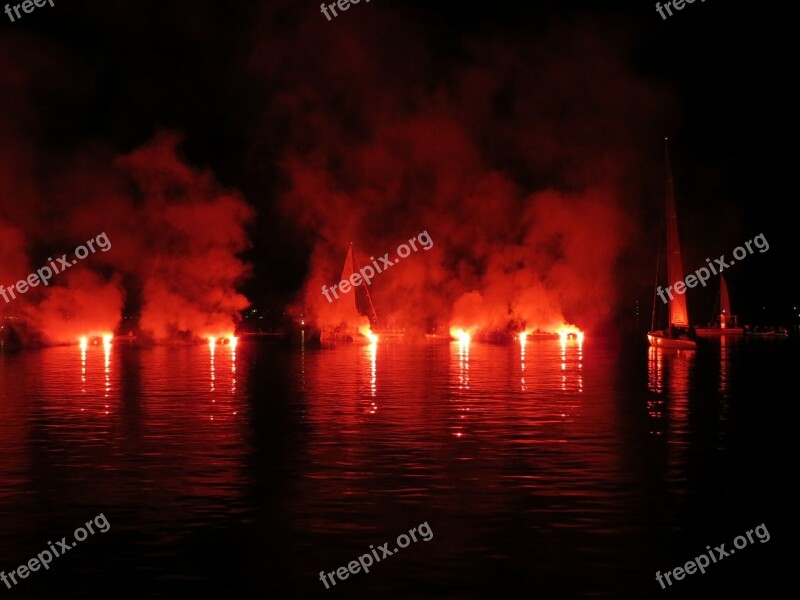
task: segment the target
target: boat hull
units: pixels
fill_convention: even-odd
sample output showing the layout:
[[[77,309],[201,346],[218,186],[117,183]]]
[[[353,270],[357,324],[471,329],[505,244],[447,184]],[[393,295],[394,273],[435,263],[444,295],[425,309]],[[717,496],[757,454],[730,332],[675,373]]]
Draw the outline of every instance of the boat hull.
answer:
[[[650,345],[654,347],[681,349],[696,349],[697,345],[696,341],[684,337],[676,338],[668,337],[662,332],[649,332],[647,335]]]

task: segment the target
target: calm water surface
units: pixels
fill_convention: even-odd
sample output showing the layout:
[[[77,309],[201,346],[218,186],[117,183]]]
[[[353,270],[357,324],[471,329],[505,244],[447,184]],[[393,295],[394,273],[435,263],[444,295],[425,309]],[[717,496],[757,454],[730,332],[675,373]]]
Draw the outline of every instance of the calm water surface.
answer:
[[[226,346],[132,348],[125,345],[53,348],[0,357],[0,568],[8,573],[101,512],[111,524],[110,532],[95,534],[13,588],[0,591],[14,598],[286,598],[619,598],[708,597],[732,590],[765,589],[785,526],[775,507],[779,479],[775,464],[788,442],[774,433],[799,365],[797,347],[788,340],[725,340],[694,353],[648,350],[638,337],[627,341],[586,339],[584,343],[537,340],[506,346],[436,342],[314,348],[243,340],[235,351]],[[700,578],[696,575],[663,592],[653,577],[765,521],[772,541],[750,547]],[[370,551],[425,521],[434,533],[327,591],[319,578]]]

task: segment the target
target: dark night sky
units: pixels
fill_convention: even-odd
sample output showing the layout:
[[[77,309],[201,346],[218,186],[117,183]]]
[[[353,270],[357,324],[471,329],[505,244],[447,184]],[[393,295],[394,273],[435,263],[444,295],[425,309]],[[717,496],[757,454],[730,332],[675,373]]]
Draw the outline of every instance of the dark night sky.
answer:
[[[396,104],[403,107],[404,85],[432,86],[477,63],[491,72],[493,57],[508,56],[553,80],[568,81],[583,59],[580,40],[586,35],[608,51],[627,69],[626,78],[648,87],[647,107],[634,107],[637,150],[643,170],[635,200],[626,204],[642,235],[625,250],[616,268],[621,292],[619,310],[625,312],[638,297],[649,306],[656,234],[646,232],[656,225],[663,195],[662,138],[671,137],[686,267],[698,266],[763,231],[770,243],[770,251],[747,259],[729,277],[740,312],[751,317],[757,304],[787,303],[785,279],[797,271],[790,261],[798,256],[792,233],[796,228],[784,207],[793,200],[788,138],[791,120],[788,18],[775,3],[734,5],[716,0],[691,5],[664,22],[649,2],[416,3],[384,0],[358,4],[329,24],[315,2],[215,2],[203,0],[83,2],[58,0],[55,8],[43,7],[13,24],[4,19],[0,32],[1,66],[9,73],[32,72],[34,81],[22,96],[3,89],[3,103],[24,120],[23,133],[36,149],[38,173],[57,170],[80,150],[125,154],[145,143],[163,128],[183,133],[181,151],[191,165],[210,169],[224,185],[239,190],[258,213],[249,233],[255,247],[245,256],[254,266],[255,277],[242,288],[254,302],[288,302],[301,287],[308,271],[309,233],[297,231],[280,202],[288,181],[282,165],[288,147],[314,144],[328,124],[317,111],[300,125],[305,110],[285,111],[282,98],[290,84],[297,99],[308,85],[310,99],[330,98],[324,109],[335,115],[350,101],[347,91],[326,88],[342,71],[344,80],[357,75],[350,42],[363,50],[371,42],[388,75],[397,72]],[[536,185],[564,185],[558,170],[528,174],[489,136],[478,135],[498,168],[516,171],[515,180]],[[591,133],[591,122],[572,124],[570,132],[588,129],[582,153],[601,157],[632,134],[617,135],[611,126]],[[510,77],[506,92],[494,98],[498,124],[511,103],[530,89],[552,84]],[[536,70],[563,38],[571,56],[542,71]],[[606,74],[598,68],[588,94],[603,92]],[[701,312],[711,311],[712,294],[700,295]],[[351,86],[353,96],[370,92],[369,82]],[[354,132],[366,124],[352,117]],[[470,111],[467,100],[452,110]],[[361,98],[352,104],[370,106],[370,99]],[[6,191],[3,204],[14,202]]]

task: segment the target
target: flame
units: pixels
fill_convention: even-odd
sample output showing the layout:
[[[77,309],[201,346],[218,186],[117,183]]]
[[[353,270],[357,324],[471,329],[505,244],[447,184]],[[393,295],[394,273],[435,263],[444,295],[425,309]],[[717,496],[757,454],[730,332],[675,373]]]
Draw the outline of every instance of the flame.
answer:
[[[450,333],[451,337],[458,340],[459,344],[464,345],[468,345],[471,340],[471,333],[461,328],[457,328],[453,327],[455,328],[451,328]]]
[[[370,325],[364,325],[359,328],[359,333],[364,336],[373,344],[379,342],[379,337],[372,332]]]
[[[83,335],[78,338],[79,345],[82,350],[86,350],[89,345],[97,346],[102,345],[105,349],[109,348],[114,337],[113,333],[105,331],[106,332],[93,332]]]
[[[561,340],[562,345],[566,344],[567,340],[572,339],[576,339],[579,345],[583,345],[584,333],[578,327],[568,324],[563,324],[557,331]]]

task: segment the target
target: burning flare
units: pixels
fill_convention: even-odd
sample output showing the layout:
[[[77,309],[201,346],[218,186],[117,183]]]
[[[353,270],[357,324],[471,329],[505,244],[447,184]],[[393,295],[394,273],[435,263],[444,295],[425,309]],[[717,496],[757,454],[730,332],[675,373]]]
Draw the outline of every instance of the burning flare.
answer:
[[[379,337],[371,331],[371,327],[368,325],[359,327],[359,333],[364,336],[368,339],[370,343],[376,343],[379,341]]]
[[[457,340],[462,345],[468,345],[471,340],[471,334],[467,331],[461,328],[457,328],[453,327],[455,328],[451,328],[450,333],[451,337]]]
[[[577,340],[578,344],[582,345],[584,338],[584,333],[580,329],[573,325],[565,324],[557,330],[562,344],[566,344],[567,340],[572,339]]]
[[[101,345],[106,349],[110,348],[114,335],[109,332],[100,332],[102,333],[92,332],[92,333],[78,337],[78,342],[81,349],[85,351],[89,344],[95,346]]]

